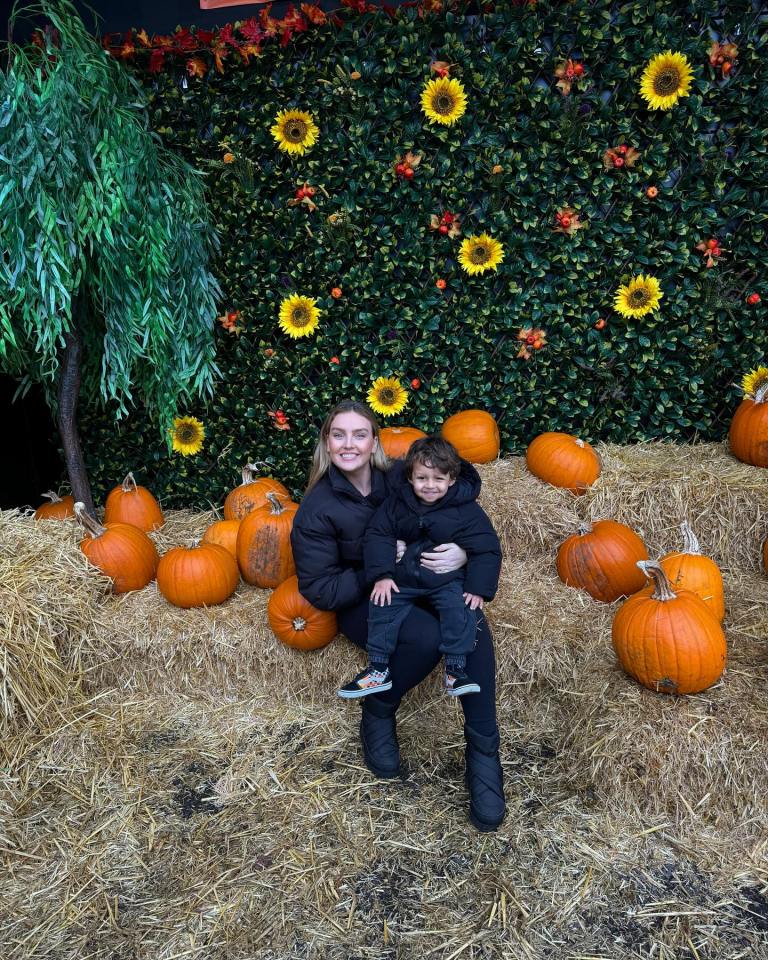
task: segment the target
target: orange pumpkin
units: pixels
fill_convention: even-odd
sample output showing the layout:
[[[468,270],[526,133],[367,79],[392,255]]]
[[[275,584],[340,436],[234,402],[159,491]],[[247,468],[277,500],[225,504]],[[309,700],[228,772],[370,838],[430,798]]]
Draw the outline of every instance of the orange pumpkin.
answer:
[[[157,571],[157,582],[159,590],[170,603],[178,607],[187,608],[220,604],[229,598],[236,589],[240,579],[236,561],[224,547],[213,543],[200,544],[200,546],[171,548],[160,560]]]
[[[70,518],[75,516],[74,509],[74,499],[70,494],[62,498],[53,491],[49,491],[41,495],[51,500],[50,502],[42,504],[36,510],[34,516],[34,520],[53,519],[58,520]]]
[[[763,566],[766,573],[768,573],[768,540],[763,543]]]
[[[645,575],[655,583],[631,597],[620,607],[613,621],[612,632],[613,645],[622,668],[640,684],[658,692],[684,694],[701,692],[716,682],[722,675],[727,656],[726,639],[721,626],[704,601],[693,592],[685,590],[674,591],[661,565],[653,560],[639,564]]]
[[[256,509],[247,515],[241,522],[237,540],[237,559],[243,578],[250,584],[264,588],[274,588],[296,572],[290,541],[290,534],[298,505],[290,501],[281,500],[276,493],[270,491],[267,495],[268,505]]]
[[[292,576],[280,584],[270,596],[267,608],[268,621],[273,632],[281,642],[296,649],[309,650],[323,647],[336,637],[338,630],[337,619],[335,613],[318,610],[299,593],[297,576]]]
[[[236,544],[241,521],[237,520],[219,520],[213,522],[205,531],[202,538],[202,543],[213,543],[222,546],[230,552],[235,560],[237,557]]]
[[[390,459],[400,459],[405,457],[413,442],[427,436],[425,432],[417,428],[406,426],[402,427],[385,427],[380,432],[380,445]]]
[[[576,495],[582,494],[600,476],[601,468],[600,459],[589,443],[569,434],[557,432],[545,432],[536,437],[526,449],[526,463],[529,470],[540,479],[555,486],[567,489]]]
[[[768,383],[762,383],[755,392],[754,397],[746,397],[736,410],[729,429],[729,440],[730,450],[736,458],[745,463],[761,467],[768,467]]]
[[[492,415],[485,411],[476,409],[470,409],[453,415],[444,422],[441,431],[442,436],[456,448],[462,458],[472,463],[486,463],[494,460],[498,457],[500,448],[500,438],[498,426]]]
[[[143,588],[155,577],[158,565],[158,554],[155,545],[145,532],[130,524],[120,523],[100,524],[86,513],[84,504],[79,502],[74,505],[75,514],[86,529],[87,535],[80,543],[80,548],[89,561],[113,580],[113,592],[119,594]]]
[[[242,484],[229,493],[224,504],[224,518],[228,520],[241,520],[256,508],[263,506],[267,503],[266,494],[275,493],[287,501],[291,500],[290,493],[282,483],[270,477],[257,477],[258,464],[248,463],[242,469]]]
[[[708,605],[718,621],[722,622],[725,614],[723,580],[718,566],[712,559],[701,554],[699,543],[691,528],[687,522],[683,522],[680,527],[684,541],[683,551],[668,553],[659,561],[671,583],[673,591],[681,588],[694,592]]]
[[[568,538],[559,548],[556,560],[557,574],[565,584],[586,590],[594,599],[605,602],[612,602],[620,597],[630,595],[641,589],[645,582],[645,575],[638,569],[637,562],[648,559],[647,549],[640,537],[627,526],[612,520],[600,520],[592,525],[588,523],[581,524],[577,533]]]
[[[146,532],[161,528],[165,521],[160,506],[149,490],[136,484],[133,473],[129,472],[121,484],[110,491],[105,504],[104,523],[128,523]]]

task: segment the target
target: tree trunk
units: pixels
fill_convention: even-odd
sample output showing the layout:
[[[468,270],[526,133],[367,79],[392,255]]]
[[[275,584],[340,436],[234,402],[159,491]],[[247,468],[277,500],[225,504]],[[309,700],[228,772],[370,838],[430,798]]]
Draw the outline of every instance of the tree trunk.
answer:
[[[76,315],[77,301],[73,306],[73,330],[65,335],[65,347],[59,374],[58,389],[58,425],[64,452],[65,461],[74,499],[83,502],[88,513],[95,518],[95,510],[89,481],[83,457],[76,419],[81,377],[81,351],[82,345],[77,325],[78,319]]]

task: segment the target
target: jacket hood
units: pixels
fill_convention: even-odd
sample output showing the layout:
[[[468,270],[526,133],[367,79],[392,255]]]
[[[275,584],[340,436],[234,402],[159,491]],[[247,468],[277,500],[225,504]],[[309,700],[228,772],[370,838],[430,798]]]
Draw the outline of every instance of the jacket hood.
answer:
[[[433,509],[441,508],[447,505],[458,506],[477,500],[481,487],[481,479],[475,467],[467,461],[461,460],[461,471],[456,481],[448,490],[445,496],[433,504],[425,504],[416,497],[411,484],[404,473],[398,488],[398,494],[405,503],[412,509],[421,512],[428,512]]]

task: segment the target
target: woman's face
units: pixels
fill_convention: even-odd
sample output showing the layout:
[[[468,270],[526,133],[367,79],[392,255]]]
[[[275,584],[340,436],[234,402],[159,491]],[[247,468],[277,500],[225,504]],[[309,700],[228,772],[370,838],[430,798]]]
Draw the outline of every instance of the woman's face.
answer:
[[[365,417],[353,412],[346,412],[337,415],[332,421],[327,441],[327,450],[334,465],[340,470],[346,473],[352,473],[368,466],[373,452],[378,442],[374,435],[372,424]]]

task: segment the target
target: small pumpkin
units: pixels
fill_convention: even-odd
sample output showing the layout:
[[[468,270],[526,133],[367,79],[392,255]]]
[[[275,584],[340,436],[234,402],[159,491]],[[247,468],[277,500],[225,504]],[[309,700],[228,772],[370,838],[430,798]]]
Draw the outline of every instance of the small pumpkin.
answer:
[[[763,382],[754,390],[754,395],[745,397],[741,402],[734,415],[729,430],[729,442],[730,450],[736,458],[745,463],[763,468],[768,467],[768,383]]]
[[[380,445],[390,459],[401,459],[405,457],[413,442],[427,436],[425,432],[417,428],[408,426],[400,427],[385,427],[380,432]]]
[[[690,590],[673,590],[661,564],[654,561],[645,561],[638,564],[644,573],[654,584],[629,598],[618,610],[612,625],[612,642],[622,668],[640,684],[657,692],[685,694],[702,692],[720,679],[725,666],[727,653],[726,639],[721,625],[703,600]]]
[[[299,593],[297,576],[291,576],[280,584],[270,596],[267,607],[267,614],[270,627],[278,639],[286,645],[297,649],[306,650],[318,649],[330,643],[338,633],[337,616],[332,612],[318,610]]]
[[[202,543],[214,543],[222,546],[230,552],[235,559],[237,558],[236,544],[241,520],[216,520],[205,531],[202,538]]]
[[[79,502],[74,505],[75,515],[86,529],[87,535],[80,543],[80,548],[89,561],[113,580],[113,592],[120,594],[143,588],[155,577],[159,559],[155,545],[145,532],[133,525],[125,523],[109,523],[101,524],[87,514],[83,503]]]
[[[289,491],[283,484],[271,477],[258,477],[258,464],[248,463],[242,469],[242,483],[228,494],[224,504],[224,518],[228,520],[241,520],[253,510],[267,504],[266,495],[271,492],[275,493],[287,501],[292,500]]]
[[[642,588],[645,583],[645,575],[637,566],[638,561],[647,560],[648,554],[642,539],[628,526],[612,520],[601,520],[593,524],[585,523],[579,525],[578,532],[563,542],[557,552],[556,563],[558,575],[565,584],[586,590],[594,599],[604,602],[612,602],[623,596],[629,596]]]
[[[50,502],[41,504],[34,513],[34,520],[53,519],[58,520],[70,518],[75,516],[74,507],[74,498],[70,494],[62,498],[54,491],[49,491],[41,495],[51,500]]]
[[[225,601],[235,592],[240,579],[236,561],[225,547],[213,543],[202,543],[196,546],[171,548],[160,560],[157,571],[158,589],[171,604],[181,608],[217,605]]]
[[[444,422],[441,431],[442,436],[455,447],[462,458],[472,463],[485,463],[493,461],[498,457],[500,449],[500,437],[497,422],[490,413],[476,408],[455,413]]]
[[[601,474],[601,463],[597,454],[589,443],[572,435],[560,432],[544,432],[535,438],[529,445],[526,451],[526,464],[530,472],[540,479],[555,486],[567,489],[576,495],[582,494]]]
[[[128,523],[146,532],[159,529],[166,522],[158,502],[148,489],[136,484],[133,473],[129,472],[121,484],[113,488],[108,495],[105,505],[104,523]]]
[[[682,552],[671,552],[662,557],[659,561],[675,590],[679,588],[690,590],[698,595],[709,607],[718,620],[722,622],[725,614],[723,581],[721,573],[715,561],[701,554],[699,542],[688,522],[683,522],[680,527],[684,543]]]
[[[281,500],[276,493],[269,491],[266,495],[268,504],[252,511],[241,522],[237,540],[237,560],[244,580],[252,585],[264,588],[274,588],[296,572],[290,541],[290,535],[298,505],[290,501]]]

